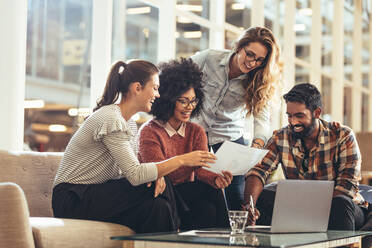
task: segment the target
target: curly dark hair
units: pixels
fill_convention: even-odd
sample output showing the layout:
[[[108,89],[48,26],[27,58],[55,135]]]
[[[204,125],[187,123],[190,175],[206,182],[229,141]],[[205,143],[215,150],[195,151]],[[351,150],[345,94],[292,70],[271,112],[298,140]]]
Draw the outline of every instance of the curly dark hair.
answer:
[[[298,84],[296,85],[286,94],[283,97],[286,102],[296,102],[305,104],[307,109],[308,109],[312,112],[319,107],[320,108],[322,108],[322,99],[321,94],[317,88],[316,87],[316,86],[309,83],[301,83],[303,84]]]
[[[204,98],[204,94],[202,91],[202,86],[201,82],[202,78],[202,73],[197,65],[190,59],[181,58],[180,60],[172,60],[166,63],[159,64],[160,73],[159,76],[160,84],[159,91],[160,97],[156,99],[152,106],[150,113],[157,119],[166,122],[173,116],[177,99],[191,88],[195,90],[196,99],[200,100],[190,116],[193,117],[199,114]]]

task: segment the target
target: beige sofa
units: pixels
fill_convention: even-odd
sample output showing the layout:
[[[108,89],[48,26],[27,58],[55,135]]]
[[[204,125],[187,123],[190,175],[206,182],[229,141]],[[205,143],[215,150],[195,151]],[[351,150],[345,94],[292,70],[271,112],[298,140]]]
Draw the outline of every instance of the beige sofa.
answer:
[[[63,153],[16,152],[0,151],[0,247],[33,247],[42,248],[65,247],[121,247],[121,241],[110,240],[110,236],[126,235],[134,233],[131,229],[125,226],[105,222],[80,220],[53,218],[51,206],[52,184],[60,161]]]

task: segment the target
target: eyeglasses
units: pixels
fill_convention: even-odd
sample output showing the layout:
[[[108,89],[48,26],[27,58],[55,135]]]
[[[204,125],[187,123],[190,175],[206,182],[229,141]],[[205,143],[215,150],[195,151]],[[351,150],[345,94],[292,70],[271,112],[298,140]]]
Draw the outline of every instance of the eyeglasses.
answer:
[[[265,60],[265,58],[259,57],[261,58],[256,58],[254,53],[250,51],[247,51],[245,47],[243,49],[246,55],[246,59],[250,62],[256,61],[254,62],[258,65],[259,65],[263,64]]]
[[[187,108],[191,104],[192,107],[195,108],[199,102],[199,99],[196,98],[190,101],[188,98],[182,97],[177,99],[177,101],[183,106],[181,107]]]

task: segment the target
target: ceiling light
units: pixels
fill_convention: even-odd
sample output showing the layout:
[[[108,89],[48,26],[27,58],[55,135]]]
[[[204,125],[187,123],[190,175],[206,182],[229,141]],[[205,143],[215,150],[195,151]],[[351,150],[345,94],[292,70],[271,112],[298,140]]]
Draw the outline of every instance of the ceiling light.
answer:
[[[151,12],[151,8],[149,7],[139,7],[135,8],[128,8],[126,11],[127,14],[130,15],[143,14],[147,14]]]
[[[193,22],[189,19],[185,17],[179,16],[177,18],[177,22],[180,23],[191,23]]]
[[[177,4],[176,7],[178,10],[187,11],[198,12],[202,12],[203,8],[203,6],[201,5],[190,5],[184,4],[180,5],[182,4]]]
[[[200,31],[187,31],[189,32],[184,32],[183,35],[185,38],[200,38],[202,36],[202,32]]]
[[[68,128],[64,125],[56,124],[52,124],[48,126],[50,127],[48,128],[50,132],[65,132],[67,129]]]
[[[294,27],[294,31],[296,32],[305,31],[306,29],[306,25],[304,24],[295,24]]]
[[[299,10],[299,14],[303,15],[304,16],[312,16],[312,9],[310,8],[302,8]]]
[[[73,117],[78,115],[80,116],[87,117],[91,112],[89,108],[78,108],[80,109],[74,108],[70,108],[68,111],[68,115]]]
[[[36,108],[42,108],[46,105],[45,104],[44,100],[25,100],[24,103],[24,107],[25,109]]]
[[[231,9],[234,10],[243,10],[245,7],[246,6],[242,3],[234,3],[231,5]]]

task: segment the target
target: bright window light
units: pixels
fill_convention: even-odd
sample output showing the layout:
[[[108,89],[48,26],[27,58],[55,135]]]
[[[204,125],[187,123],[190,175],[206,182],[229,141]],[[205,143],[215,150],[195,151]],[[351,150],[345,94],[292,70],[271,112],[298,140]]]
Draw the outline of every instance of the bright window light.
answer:
[[[200,38],[202,36],[202,32],[200,31],[191,31],[187,32],[184,32],[183,35],[185,38]]]
[[[175,37],[176,39],[180,37],[180,33],[179,32],[175,32]]]
[[[202,12],[203,8],[202,5],[195,5],[179,4],[175,6],[177,7],[176,8],[183,11]]]
[[[52,132],[64,132],[68,129],[67,128],[65,125],[55,124],[51,124],[53,125],[49,125],[49,131]]]
[[[231,5],[231,9],[234,10],[243,10],[245,7],[246,6],[242,3],[234,3]]]
[[[304,16],[312,16],[312,9],[310,8],[303,8],[299,10],[299,14],[300,14]]]
[[[68,115],[73,117],[79,115],[85,117],[87,117],[90,113],[91,112],[89,108],[78,108],[80,109],[74,108],[70,108],[68,111]]]
[[[193,22],[189,19],[185,17],[179,16],[177,18],[177,22],[180,23],[186,23],[184,24],[188,23],[192,23]]]
[[[294,31],[296,32],[305,31],[306,29],[306,25],[304,24],[295,24],[294,27]]]
[[[42,108],[46,105],[45,104],[44,100],[25,100],[24,103],[24,107],[25,109],[34,108]]]
[[[147,14],[151,12],[151,8],[149,7],[139,7],[135,8],[128,8],[127,10],[127,14],[130,15],[143,14]]]

